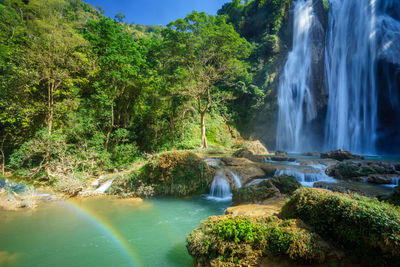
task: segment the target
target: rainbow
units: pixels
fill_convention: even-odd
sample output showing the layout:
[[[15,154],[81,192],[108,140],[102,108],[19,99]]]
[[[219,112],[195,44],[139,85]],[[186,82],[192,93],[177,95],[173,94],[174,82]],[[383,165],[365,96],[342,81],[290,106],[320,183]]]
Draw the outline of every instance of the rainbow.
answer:
[[[97,214],[90,210],[82,207],[70,201],[66,201],[62,203],[69,209],[76,212],[88,221],[100,231],[104,234],[120,249],[124,252],[129,259],[132,266],[136,266],[139,267],[144,266],[138,254],[134,250],[131,245],[121,233],[111,224]]]

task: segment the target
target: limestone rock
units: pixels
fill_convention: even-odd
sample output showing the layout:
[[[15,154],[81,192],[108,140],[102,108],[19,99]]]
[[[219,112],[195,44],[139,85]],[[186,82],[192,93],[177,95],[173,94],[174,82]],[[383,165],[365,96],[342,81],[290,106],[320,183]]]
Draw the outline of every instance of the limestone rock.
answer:
[[[226,157],[221,159],[225,164],[227,166],[241,166],[250,164],[254,164],[250,160],[246,158],[232,157]]]
[[[348,151],[346,151],[339,149],[339,150],[327,152],[325,153],[321,153],[321,158],[328,158],[335,159],[339,161],[340,161],[351,159],[358,160],[362,160],[365,158],[363,157],[358,155],[352,154]]]
[[[229,167],[233,172],[237,174],[242,184],[245,184],[249,182],[254,179],[261,178],[265,177],[266,175],[264,171],[260,168],[255,165],[250,164],[250,165],[233,166]]]
[[[269,153],[268,149],[264,146],[262,142],[258,140],[254,141],[245,141],[241,142],[238,146],[240,148],[246,148],[254,154],[257,155],[264,155],[269,154]]]
[[[338,163],[327,168],[326,172],[328,176],[334,177],[338,179],[348,179],[358,181],[368,181],[370,175],[379,175],[394,174],[396,173],[391,164],[387,162],[375,161],[346,160]],[[371,181],[377,180],[378,179],[371,178]]]
[[[257,162],[263,162],[264,160],[264,156],[260,155],[256,155],[251,151],[247,148],[243,148],[238,150],[232,155],[233,157],[246,158],[252,161]]]
[[[245,216],[277,216],[280,212],[281,209],[285,203],[285,200],[276,200],[266,205],[259,205],[253,204],[236,206],[227,208],[226,212],[225,213],[226,215]]]

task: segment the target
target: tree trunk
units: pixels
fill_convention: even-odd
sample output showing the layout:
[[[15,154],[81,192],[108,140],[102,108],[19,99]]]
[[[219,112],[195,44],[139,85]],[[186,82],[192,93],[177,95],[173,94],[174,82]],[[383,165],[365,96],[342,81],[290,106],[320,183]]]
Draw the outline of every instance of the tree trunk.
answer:
[[[2,158],[2,174],[4,177],[5,173],[5,155],[3,149],[3,147],[0,151]]]
[[[201,119],[201,131],[202,143],[201,148],[205,149],[209,147],[208,146],[206,135],[205,118],[205,112],[203,113],[204,112],[200,113]]]
[[[53,106],[54,102],[53,94],[54,88],[54,82],[50,82],[49,80],[48,89],[48,110],[49,108],[48,120],[47,124],[48,130],[48,134],[51,135],[52,135],[53,120],[54,114]]]
[[[108,130],[106,138],[105,147],[107,150],[109,142],[112,131],[114,127],[114,107],[113,105],[114,101],[113,99],[111,106],[111,124]]]

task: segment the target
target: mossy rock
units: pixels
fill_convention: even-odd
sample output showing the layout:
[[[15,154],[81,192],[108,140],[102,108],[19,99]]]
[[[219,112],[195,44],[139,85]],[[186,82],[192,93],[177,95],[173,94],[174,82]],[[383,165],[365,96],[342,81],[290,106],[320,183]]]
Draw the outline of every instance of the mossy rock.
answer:
[[[297,218],[302,220],[313,228],[312,229],[323,237],[339,243],[350,250],[351,254],[360,256],[365,255],[369,255],[367,261],[374,259],[382,264],[390,265],[396,262],[400,262],[400,210],[394,206],[372,199],[354,194],[342,194],[320,189],[301,188],[297,190],[283,208],[281,213],[284,218]]]
[[[205,162],[193,152],[187,151],[173,151],[158,155],[143,167],[140,177],[143,182],[154,187],[155,191],[155,195],[164,196],[188,196],[202,193],[206,191],[213,178],[213,172]]]
[[[323,263],[325,260],[326,253],[329,249],[328,245],[320,238],[318,234],[312,233],[301,220],[282,220],[275,217],[259,217],[255,218],[238,216],[224,215],[226,216],[213,216],[201,223],[200,227],[192,232],[187,238],[187,247],[189,254],[196,258],[197,266],[257,266],[263,257],[271,254],[278,255],[284,255],[292,259],[302,261]]]
[[[252,186],[244,186],[240,188],[232,190],[232,199],[234,204],[236,205],[248,203],[261,203],[266,200],[270,198],[280,198],[282,194],[290,194],[297,190],[302,185],[292,176],[288,176],[284,175],[282,176],[278,176],[262,182],[256,185]]]
[[[119,179],[113,186],[113,191],[115,194],[138,197],[155,196],[190,196],[206,193],[213,178],[214,170],[207,165],[203,160],[194,153],[189,151],[173,151],[156,155],[151,159],[142,167],[133,171],[126,177]],[[147,193],[151,191],[151,194]]]

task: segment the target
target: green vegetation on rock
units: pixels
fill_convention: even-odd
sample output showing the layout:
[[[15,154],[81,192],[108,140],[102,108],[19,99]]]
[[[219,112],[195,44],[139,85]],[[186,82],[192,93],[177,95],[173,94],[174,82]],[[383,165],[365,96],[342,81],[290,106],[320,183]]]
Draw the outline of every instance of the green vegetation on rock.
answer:
[[[192,232],[187,238],[187,247],[190,254],[196,258],[197,262],[203,266],[210,264],[213,266],[256,266],[262,257],[272,254],[286,255],[292,259],[309,262],[323,262],[325,258],[325,254],[327,247],[317,234],[310,232],[304,224],[299,220],[281,220],[275,217],[265,217],[255,218],[228,216],[216,216],[208,219],[201,223],[200,227]]]
[[[134,170],[128,177],[122,177],[113,187],[114,193],[130,196],[145,196],[149,195],[166,196],[189,196],[204,193],[207,191],[213,177],[213,172],[204,161],[191,151],[173,151],[156,155],[138,170]]]
[[[324,190],[306,188],[302,188],[294,192],[290,200],[282,209],[282,215],[286,218],[297,218],[302,220],[323,237],[338,242],[349,249],[357,255],[370,255],[370,258],[376,257],[389,263],[399,262],[400,256],[400,210],[392,205],[362,196],[337,193]]]

